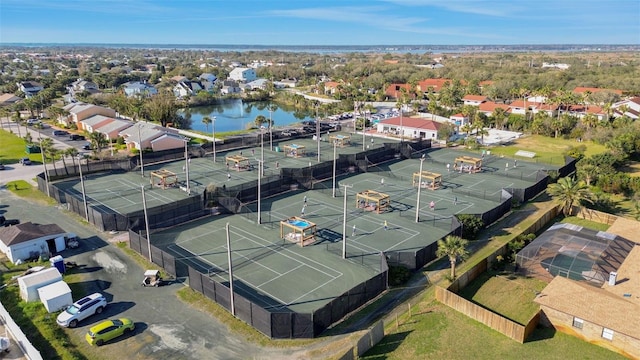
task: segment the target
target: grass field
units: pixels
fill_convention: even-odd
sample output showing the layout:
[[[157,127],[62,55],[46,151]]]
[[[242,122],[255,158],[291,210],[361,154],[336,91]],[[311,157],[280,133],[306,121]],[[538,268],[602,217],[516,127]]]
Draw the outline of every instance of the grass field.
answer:
[[[459,359],[568,359],[625,359],[624,357],[608,350],[588,343],[577,338],[546,328],[537,328],[525,344],[521,344],[450,308],[435,301],[424,303],[422,308],[416,309],[411,317],[400,322],[398,327],[393,333],[386,335],[379,344],[360,358],[369,360],[440,359],[454,360]]]
[[[606,224],[596,222],[585,219],[580,218],[573,216],[569,217],[565,217],[559,222],[563,223],[567,223],[582,226],[591,229],[599,231],[607,231],[610,226]]]
[[[0,130],[0,142],[2,145],[0,148],[0,162],[3,164],[17,164],[22,157],[29,157],[31,161],[36,163],[41,164],[42,160],[42,154],[26,154],[26,143],[24,139],[18,137],[17,133],[12,134],[6,130]],[[24,131],[22,131],[23,135]]]
[[[539,305],[532,301],[538,293],[543,290],[547,283],[537,279],[516,275],[509,273],[485,272],[462,290],[459,294],[465,298],[475,303],[504,316],[521,324],[526,324],[530,319],[539,309]]]
[[[513,157],[517,151],[522,150],[536,152],[536,157],[531,160],[545,161],[555,165],[564,165],[564,159],[562,154],[570,148],[582,145],[586,146],[585,156],[589,156],[603,152],[607,149],[602,145],[587,141],[581,142],[559,138],[554,138],[538,135],[528,135],[515,140],[512,144],[504,146],[498,146],[490,148],[492,154],[503,155],[509,157]]]

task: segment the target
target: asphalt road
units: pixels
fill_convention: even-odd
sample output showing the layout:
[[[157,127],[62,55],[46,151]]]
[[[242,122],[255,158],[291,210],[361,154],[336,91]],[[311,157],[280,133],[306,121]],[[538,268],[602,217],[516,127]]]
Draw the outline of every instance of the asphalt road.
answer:
[[[75,261],[79,266],[78,271],[88,290],[87,294],[73,294],[74,300],[95,291],[103,292],[110,303],[103,314],[94,316],[80,323],[78,328],[70,329],[69,333],[80,342],[84,342],[84,335],[89,327],[106,318],[129,317],[136,323],[136,329],[132,336],[104,345],[103,350],[113,359],[124,359],[133,358],[131,352],[135,348],[135,359],[309,359],[305,350],[299,349],[262,348],[248,342],[231,332],[226,326],[211,316],[189,306],[178,299],[174,292],[186,285],[178,281],[160,288],[147,288],[140,286],[145,271],[116,246],[112,244],[114,235],[95,232],[93,228],[81,224],[58,207],[52,207],[33,204],[18,198],[4,188],[0,188],[0,213],[9,218],[17,218],[24,222],[30,221],[42,224],[55,223],[67,231],[76,233],[80,238],[81,246],[77,249],[63,251],[61,255],[68,261]]]

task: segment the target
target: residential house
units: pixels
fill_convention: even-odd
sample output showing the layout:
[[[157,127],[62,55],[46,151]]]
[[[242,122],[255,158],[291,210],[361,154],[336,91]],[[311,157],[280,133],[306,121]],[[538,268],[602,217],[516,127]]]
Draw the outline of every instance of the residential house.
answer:
[[[294,78],[290,78],[286,79],[283,79],[277,82],[280,85],[284,88],[285,87],[294,88],[297,86],[298,80]]]
[[[377,133],[390,134],[406,138],[417,139],[437,139],[438,130],[443,124],[432,120],[421,118],[396,117],[381,120],[377,125]]]
[[[612,105],[612,109],[614,109],[613,117],[617,117],[626,116],[634,120],[639,119],[640,115],[640,96],[637,96],[630,99],[627,99],[623,101],[618,102]]]
[[[200,91],[204,90],[203,85],[198,81],[193,81],[185,80],[180,82],[173,87],[173,91],[174,95],[178,98],[183,98],[189,96],[194,96]]]
[[[237,82],[232,80],[224,80],[221,87],[220,91],[222,95],[230,94],[239,93],[242,91]]]
[[[266,90],[268,80],[264,79],[256,79],[256,80],[249,82],[244,85],[244,89],[245,91],[250,90]]]
[[[213,93],[217,79],[218,78],[214,75],[210,73],[202,73],[198,78],[200,81],[204,90]]]
[[[487,101],[489,99],[485,96],[479,95],[466,95],[462,98],[464,105],[478,106],[482,103]]]
[[[85,80],[81,78],[72,83],[68,88],[70,96],[75,96],[76,93],[87,92],[91,94],[95,94],[100,92],[96,83],[89,81]]]
[[[470,124],[469,118],[465,115],[461,113],[456,113],[458,114],[454,114],[449,117],[450,122],[454,124],[459,128],[464,126],[468,124]]]
[[[101,127],[114,121],[114,118],[108,117],[101,115],[95,115],[79,122],[78,124],[78,128],[87,132],[92,133],[96,131],[96,129]]]
[[[81,103],[70,103],[62,108],[70,114],[67,116],[61,116],[58,120],[58,122],[67,126],[74,124],[80,128],[79,122],[93,116],[97,115],[101,115],[112,118],[117,116],[115,110],[108,108],[91,104]]]
[[[324,82],[324,94],[327,95],[327,94],[334,95],[337,91],[338,93],[338,87],[340,84],[340,83],[333,81],[326,81],[328,82]]]
[[[180,148],[184,147],[185,139],[178,134],[178,130],[164,127],[156,124],[140,121],[125,129],[118,134],[124,138],[128,150],[137,149],[150,149],[154,151],[159,151],[163,150]]]
[[[399,99],[402,94],[403,90],[403,88],[406,94],[412,98],[416,95],[412,93],[412,89],[410,84],[390,84],[385,90],[385,94],[388,98]]]
[[[523,100],[515,100],[509,104],[509,107],[511,111],[511,113],[525,115],[526,112],[530,111],[531,103],[527,102]]]
[[[563,107],[563,112],[581,119],[590,114],[596,117],[600,121],[605,119],[606,115],[602,108],[603,107],[592,105],[577,104],[575,105],[570,105],[564,109]]]
[[[238,67],[232,70],[229,75],[229,79],[237,81],[247,83],[245,82],[250,82],[257,79],[255,69],[250,68]]]
[[[568,279],[557,275],[541,292],[534,301],[540,305],[542,314],[540,322],[559,331],[570,334],[590,343],[605,347],[632,358],[640,358],[640,304],[637,297],[631,292],[624,294],[619,294],[581,282]],[[636,278],[635,284],[638,285],[637,272],[631,275]],[[640,246],[631,251],[640,252]],[[640,260],[640,256],[636,256],[636,260]]]
[[[175,82],[178,83],[190,80],[185,76],[181,75],[178,75],[171,77],[170,80]]]
[[[542,67],[543,68],[556,68],[561,70],[565,70],[569,68],[570,66],[569,64],[561,63],[551,63],[543,62]]]
[[[430,79],[425,79],[418,82],[417,86],[418,90],[428,95],[430,92],[438,94],[443,88],[454,81],[450,79],[432,78]]]
[[[94,127],[94,131],[101,133],[110,141],[118,138],[120,133],[124,130],[134,125],[134,123],[128,120],[117,118],[113,119],[113,121],[103,124],[98,127]]]
[[[37,82],[33,81],[23,81],[25,82],[21,82],[17,83],[17,85],[20,91],[21,91],[25,94],[26,98],[29,98],[35,95],[44,89],[43,85]]]
[[[530,107],[531,111],[534,115],[540,113],[546,113],[547,116],[553,117],[557,115],[559,110],[565,110],[564,109],[560,109],[558,104],[535,103],[531,103]]]
[[[56,224],[52,224],[42,225],[29,222],[24,223],[7,227],[0,227],[0,251],[6,255],[9,260],[13,263],[19,260],[23,261],[33,258],[38,258],[41,254],[48,255],[59,252],[66,248],[66,237],[69,234]]]
[[[21,98],[9,93],[5,93],[0,95],[0,106],[7,106],[12,105],[16,103],[21,100],[23,99]]]
[[[494,102],[490,101],[485,101],[478,106],[478,111],[485,114],[485,115],[489,116],[493,115],[493,114],[497,108],[502,108],[507,114],[510,113],[511,109],[509,105],[503,104],[498,104]]]
[[[152,85],[145,82],[140,82],[137,81],[133,82],[129,82],[125,83],[122,87],[124,92],[127,97],[140,96],[145,97],[149,97],[158,94],[158,90]]]

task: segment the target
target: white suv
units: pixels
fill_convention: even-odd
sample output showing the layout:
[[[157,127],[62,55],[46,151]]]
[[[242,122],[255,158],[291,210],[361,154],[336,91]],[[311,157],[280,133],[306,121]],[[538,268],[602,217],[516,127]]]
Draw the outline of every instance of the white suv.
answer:
[[[73,328],[77,326],[78,322],[92,315],[102,313],[107,304],[105,297],[99,293],[94,293],[79,300],[67,308],[57,316],[57,323],[61,326]]]

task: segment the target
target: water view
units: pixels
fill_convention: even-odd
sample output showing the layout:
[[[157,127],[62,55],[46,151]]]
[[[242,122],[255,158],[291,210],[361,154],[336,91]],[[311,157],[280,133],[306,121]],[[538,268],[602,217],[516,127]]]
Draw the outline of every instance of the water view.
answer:
[[[191,129],[206,132],[212,132],[212,124],[207,127],[202,121],[203,117],[208,116],[213,119],[215,116],[215,132],[222,132],[242,130],[253,124],[256,117],[262,114],[268,120],[270,116],[268,109],[269,102],[252,102],[246,103],[239,99],[220,104],[208,106],[194,107],[189,109],[191,116]],[[278,107],[271,115],[275,127],[279,127],[314,119],[301,113],[286,110]],[[186,110],[178,111],[180,115],[185,116]]]

